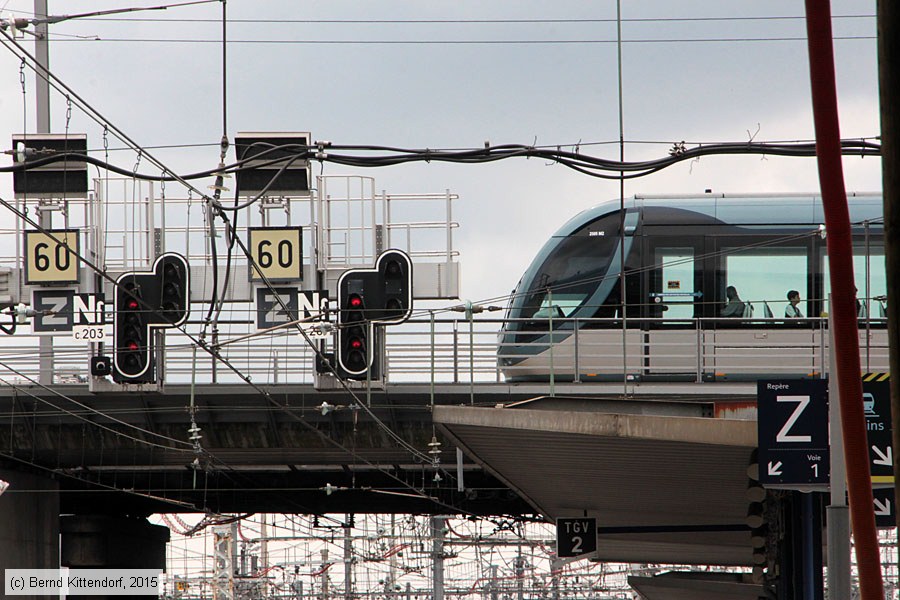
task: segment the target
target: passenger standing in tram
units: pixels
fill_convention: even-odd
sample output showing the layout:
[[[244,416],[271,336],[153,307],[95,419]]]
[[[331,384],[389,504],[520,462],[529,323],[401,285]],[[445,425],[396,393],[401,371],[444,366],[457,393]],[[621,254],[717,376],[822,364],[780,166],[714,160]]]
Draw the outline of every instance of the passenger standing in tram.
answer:
[[[785,318],[803,318],[803,315],[798,306],[800,302],[800,295],[798,291],[794,290],[790,290],[787,294],[787,298],[789,302],[785,309]]]
[[[726,289],[726,297],[727,303],[720,313],[722,317],[742,317],[745,309],[745,304],[740,298],[735,287],[729,285]]]

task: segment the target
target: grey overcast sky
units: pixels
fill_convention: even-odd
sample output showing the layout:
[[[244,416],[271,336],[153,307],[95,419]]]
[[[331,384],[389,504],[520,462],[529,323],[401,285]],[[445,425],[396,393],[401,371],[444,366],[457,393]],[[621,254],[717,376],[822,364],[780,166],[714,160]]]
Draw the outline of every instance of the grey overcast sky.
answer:
[[[583,151],[614,160],[620,155],[615,0],[472,0],[434,1],[408,0],[354,1],[232,0],[228,1],[228,135],[241,131],[311,131],[314,138],[349,143],[439,148],[478,147],[485,142],[572,146],[580,141]],[[665,157],[673,142],[807,140],[813,137],[803,2],[798,0],[710,1],[635,0],[622,2],[624,132],[626,160]],[[220,3],[213,3],[103,18],[84,19],[51,25],[51,70],[133,139],[146,146],[217,143],[222,133]],[[325,173],[374,175],[378,188],[396,193],[439,192],[448,189],[460,195],[454,218],[461,223],[456,240],[462,263],[462,297],[477,300],[507,295],[546,238],[577,211],[619,196],[619,182],[592,178],[539,160],[514,159],[483,165],[418,164],[361,171],[326,164]],[[728,155],[681,163],[662,172],[626,183],[625,194],[701,193],[706,189],[727,193],[813,192],[819,189],[814,159]],[[879,134],[874,0],[832,1],[842,137],[871,137]],[[23,102],[18,59],[5,49],[0,55],[0,140],[23,129]],[[879,191],[882,184],[878,159],[845,158],[846,180],[849,191]],[[187,172],[216,166],[216,147],[155,151],[174,171]],[[49,0],[50,15],[159,4],[140,0],[73,2]],[[87,133],[91,147],[100,146],[100,128],[75,111],[69,131]],[[30,16],[33,0],[0,0],[3,16]],[[26,85],[27,128],[34,132],[34,79],[29,72]],[[54,94],[51,118],[54,131],[62,131],[66,102]],[[11,176],[0,179],[0,196],[11,197]],[[131,168],[135,155],[116,154],[116,163]],[[99,41],[71,36],[98,36]]]

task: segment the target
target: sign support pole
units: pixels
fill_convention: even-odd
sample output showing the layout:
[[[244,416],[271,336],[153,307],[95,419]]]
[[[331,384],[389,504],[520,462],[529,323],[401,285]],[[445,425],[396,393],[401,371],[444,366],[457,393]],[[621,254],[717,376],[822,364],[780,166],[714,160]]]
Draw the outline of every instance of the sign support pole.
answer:
[[[827,523],[827,548],[828,582],[829,598],[851,598],[850,516],[846,498],[846,470],[844,455],[839,388],[833,375],[836,374],[833,317],[829,293],[829,375],[831,375],[829,389],[830,455],[831,468],[830,485],[830,503],[826,509]]]
[[[821,537],[821,513],[814,507],[814,498],[812,492],[798,492],[799,502],[799,512],[801,519],[801,544],[803,583],[803,599],[808,600],[821,600],[823,596]]]
[[[36,25],[35,54],[38,64],[35,72],[36,92],[36,124],[38,133],[50,133],[50,107],[48,70],[49,60],[48,24],[41,22]],[[53,385],[54,358],[53,339],[47,335],[39,339],[39,383],[46,385]],[[39,19],[46,18],[47,14],[47,0],[34,0],[35,17]],[[39,210],[38,221],[41,228],[51,229],[51,217],[48,211]]]

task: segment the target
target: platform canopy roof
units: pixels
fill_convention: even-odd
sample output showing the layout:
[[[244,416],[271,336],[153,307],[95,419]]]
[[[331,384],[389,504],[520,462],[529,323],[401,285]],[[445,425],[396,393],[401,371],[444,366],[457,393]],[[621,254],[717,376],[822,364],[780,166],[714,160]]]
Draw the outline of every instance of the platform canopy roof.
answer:
[[[498,407],[494,408],[437,406],[434,410],[434,422],[466,453],[516,491],[548,520],[577,516],[596,516],[600,533],[596,558],[603,561],[730,565],[751,565],[750,533],[744,527],[748,506],[746,491],[748,484],[747,468],[757,441],[756,421],[712,418]]]

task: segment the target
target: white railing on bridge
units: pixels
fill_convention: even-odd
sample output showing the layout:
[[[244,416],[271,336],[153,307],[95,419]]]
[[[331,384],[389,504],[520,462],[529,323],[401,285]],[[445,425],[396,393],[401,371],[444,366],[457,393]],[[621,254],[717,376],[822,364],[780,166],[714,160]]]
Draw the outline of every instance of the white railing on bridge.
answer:
[[[820,377],[827,369],[829,344],[826,319],[807,319],[803,326],[786,330],[779,319],[753,319],[736,328],[710,328],[715,319],[670,321],[629,319],[626,331],[617,320],[579,320],[574,331],[555,331],[552,353],[546,330],[512,334],[501,344],[498,335],[504,320],[475,316],[471,322],[463,318],[416,319],[387,329],[383,350],[387,383],[448,383],[483,384],[532,379],[564,381],[617,381],[667,380],[691,381],[736,380],[764,377]],[[177,331],[166,332],[162,362],[167,383],[210,383],[241,382],[240,372],[258,384],[310,384],[315,380],[315,352],[296,331],[287,329],[227,343],[252,331],[252,306],[241,311],[225,311],[219,326],[219,359],[198,345],[201,323],[188,323],[189,336]],[[22,385],[38,381],[40,352],[37,335],[18,333],[4,337],[0,354],[0,381]],[[84,384],[89,381],[88,346],[57,335],[53,350],[53,384]],[[862,371],[888,371],[888,333],[884,319],[872,319],[859,327]],[[527,354],[525,359],[514,364],[500,364],[497,356],[513,350]],[[331,353],[331,341],[326,341],[324,350]],[[560,326],[566,320],[553,319]],[[104,353],[113,352],[110,343]]]

